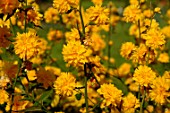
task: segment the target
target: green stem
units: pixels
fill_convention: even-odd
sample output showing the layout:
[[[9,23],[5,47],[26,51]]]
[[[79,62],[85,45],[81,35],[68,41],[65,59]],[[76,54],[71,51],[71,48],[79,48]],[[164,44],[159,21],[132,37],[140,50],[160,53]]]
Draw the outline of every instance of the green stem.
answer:
[[[81,10],[82,6],[82,0],[80,0],[79,9],[80,18],[82,27],[83,37],[84,39],[85,37],[84,38],[85,35],[85,28],[83,18]]]
[[[139,34],[139,40],[138,45],[140,43],[141,37],[141,33],[140,24],[140,20],[138,20],[138,24]]]
[[[26,21],[27,17],[27,11],[25,11],[24,22],[24,32],[26,32],[27,25]],[[26,8],[27,6],[27,0],[25,1],[26,3]]]
[[[110,59],[111,53],[110,48],[111,50],[111,45],[109,44],[110,40],[110,39],[112,36],[112,25],[110,23],[110,28],[109,32],[108,43],[107,41],[108,45],[108,70],[110,66]]]
[[[145,86],[144,88],[144,92],[142,96],[142,101],[140,105],[140,109],[139,113],[143,113],[143,106],[145,99],[146,91],[145,90]]]
[[[87,69],[86,64],[84,64],[84,68],[85,80],[85,97],[86,109],[86,113],[90,113],[88,111],[88,99],[87,86]]]
[[[84,80],[85,84],[85,99],[86,109],[86,113],[89,113],[88,108],[88,99],[87,86],[87,80],[88,82],[87,73],[87,65],[85,62],[84,67],[84,75],[85,79],[84,77],[85,81]],[[82,0],[80,0],[79,9],[80,18],[82,27],[82,35],[80,35],[81,37],[81,41],[83,44],[83,40],[85,39],[85,28],[82,14],[81,10],[82,6]]]
[[[9,19],[10,21],[10,25],[13,35],[16,36],[16,34],[13,27],[11,18]]]

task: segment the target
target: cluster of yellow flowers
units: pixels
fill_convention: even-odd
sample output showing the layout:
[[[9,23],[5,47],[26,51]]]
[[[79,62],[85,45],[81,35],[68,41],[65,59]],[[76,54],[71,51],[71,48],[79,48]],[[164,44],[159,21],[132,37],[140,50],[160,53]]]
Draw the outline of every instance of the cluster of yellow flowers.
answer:
[[[69,112],[92,113],[152,113],[156,112],[161,113],[170,113],[170,77],[169,62],[170,14],[170,8],[164,8],[166,1],[157,2],[144,0],[139,0],[117,1],[116,2],[100,0],[53,0],[52,4],[46,1],[39,0],[48,7],[43,8],[34,0],[0,0],[0,112],[49,112],[60,113]]]

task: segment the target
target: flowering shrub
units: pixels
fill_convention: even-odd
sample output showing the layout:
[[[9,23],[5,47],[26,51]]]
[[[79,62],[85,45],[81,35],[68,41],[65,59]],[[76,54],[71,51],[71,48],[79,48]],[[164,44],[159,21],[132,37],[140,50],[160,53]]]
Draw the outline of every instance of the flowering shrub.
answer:
[[[170,51],[169,47],[170,41],[170,11],[167,0],[127,0],[123,1],[95,0],[59,0],[45,1],[41,0],[37,1],[33,0],[1,0],[0,3],[0,112],[7,112],[12,113],[19,112],[23,113],[28,112],[66,113],[170,113],[170,78],[169,59]]]

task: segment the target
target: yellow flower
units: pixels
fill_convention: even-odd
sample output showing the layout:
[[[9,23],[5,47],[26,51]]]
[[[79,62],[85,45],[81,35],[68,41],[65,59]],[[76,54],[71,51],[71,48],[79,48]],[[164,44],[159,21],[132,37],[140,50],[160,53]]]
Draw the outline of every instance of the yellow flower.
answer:
[[[64,13],[68,12],[71,8],[72,7],[76,8],[77,6],[78,8],[79,0],[53,0],[53,7],[57,9],[59,13]]]
[[[56,30],[50,29],[50,30],[47,35],[48,40],[53,41],[59,41],[63,36],[63,35],[62,31],[58,30]]]
[[[8,102],[9,98],[9,94],[5,91],[6,90],[0,89],[0,104],[4,104],[4,103]]]
[[[124,10],[123,14],[124,18],[123,19],[127,22],[137,23],[137,21],[141,19],[142,17],[143,19],[143,16],[141,10],[140,10],[138,5],[131,5],[127,6]]]
[[[30,31],[27,33],[22,33],[24,34],[17,33],[16,41],[14,43],[14,49],[16,54],[19,55],[20,58],[24,60],[28,60],[33,57],[37,55],[37,53],[38,55],[40,51],[42,47],[41,48],[42,44],[42,43],[38,36],[37,37],[35,32],[30,32]]]
[[[45,66],[45,70],[48,70],[55,74],[56,76],[60,76],[61,74],[61,69],[58,68],[53,66]]]
[[[161,30],[164,35],[168,38],[170,38],[170,34],[169,29],[170,31],[170,26],[166,26],[161,29]]]
[[[135,80],[139,85],[147,87],[150,85],[155,78],[156,77],[156,73],[154,71],[153,72],[151,68],[145,65],[143,66],[144,65],[140,65],[139,67],[135,69],[135,71],[133,75],[133,80]]]
[[[6,75],[1,75],[3,76],[0,75],[0,87],[2,87],[2,88],[7,86],[7,85],[10,81],[9,77]],[[1,74],[4,73],[3,71],[2,73],[0,73]],[[1,69],[1,71],[2,71],[2,70]]]
[[[169,61],[169,57],[168,53],[161,53],[158,58],[158,61],[162,63],[168,63]]]
[[[101,108],[103,108],[110,105],[116,106],[121,102],[122,96],[122,91],[118,89],[112,84],[105,84],[101,85],[101,87],[96,91],[101,95],[103,95],[104,99],[101,105]]]
[[[127,75],[130,71],[131,65],[128,63],[123,63],[118,69],[118,73],[120,77]]]
[[[161,13],[160,9],[161,10],[159,7],[156,7],[154,10],[154,12],[159,13]]]
[[[145,56],[146,56],[148,50],[147,49],[145,45],[143,44],[139,44],[141,45],[137,48],[135,48],[133,53],[132,54],[131,58],[129,59],[132,59],[133,64],[134,63],[145,64],[146,62]]]
[[[101,5],[103,2],[103,0],[90,0],[96,5]]]
[[[125,97],[123,97],[122,111],[124,113],[135,113],[135,109],[141,106],[140,105],[140,104],[138,99],[131,93],[130,93]]]
[[[0,13],[7,14],[7,13],[11,14],[13,11],[14,10],[17,8],[18,8],[19,4],[18,0],[1,0],[0,3]]]
[[[45,12],[44,14],[45,22],[48,23],[52,22],[55,23],[58,21],[59,21],[60,17],[59,19],[59,15],[58,10],[53,8],[54,7],[49,7]]]
[[[29,81],[33,81],[33,80],[37,79],[36,72],[35,70],[29,70],[28,69],[27,74]]]
[[[80,66],[84,66],[82,65],[88,62],[88,57],[91,55],[92,51],[84,46],[85,45],[82,45],[80,41],[71,40],[66,44],[68,45],[64,45],[62,52],[64,59],[68,64],[69,67],[71,65],[75,67]]]
[[[79,32],[76,28],[72,28],[70,32],[67,32],[65,33],[66,41],[75,40],[75,41],[80,40],[80,37]]]
[[[34,23],[34,25],[39,26],[41,25],[41,21],[43,18],[42,19],[43,15],[41,14],[36,10],[34,10],[33,8],[27,11],[26,21],[27,23],[30,22]],[[25,23],[25,12],[23,11],[19,11],[21,12],[17,12],[18,19],[18,23],[20,27],[23,27]]]
[[[99,34],[95,33],[93,33],[90,38],[91,42],[91,44],[90,44],[92,48],[92,49],[94,52],[98,52],[105,48],[105,44],[106,45],[104,40],[103,40]]]
[[[109,17],[109,9],[107,8],[101,7],[101,5],[95,5],[97,6],[92,6],[85,11],[89,14],[89,17],[90,21],[91,21],[98,25],[107,24],[108,24],[109,19],[108,15]]]
[[[73,93],[74,89],[76,85],[75,81],[76,81],[75,77],[70,73],[66,73],[62,72],[60,76],[58,77],[54,83],[54,87],[56,94],[64,96],[71,96]]]
[[[145,44],[146,42],[146,46],[153,48],[151,49],[156,49],[161,47],[165,44],[166,40],[165,42],[165,37],[162,32],[158,29],[154,28],[150,29],[149,29],[146,34],[142,34],[142,38],[146,40]]]
[[[143,12],[145,17],[150,18],[152,17],[154,13],[153,12],[152,10],[148,9],[149,10],[144,10],[144,12]]]
[[[156,102],[156,103],[161,104],[161,105],[166,103],[167,96],[168,98],[170,96],[169,87],[170,89],[169,81],[168,83],[165,77],[157,77],[152,83],[151,88],[153,89],[151,89],[149,94],[150,98]]]
[[[135,45],[131,42],[127,42],[122,44],[120,52],[121,56],[127,59],[130,58],[132,52],[135,48]]]

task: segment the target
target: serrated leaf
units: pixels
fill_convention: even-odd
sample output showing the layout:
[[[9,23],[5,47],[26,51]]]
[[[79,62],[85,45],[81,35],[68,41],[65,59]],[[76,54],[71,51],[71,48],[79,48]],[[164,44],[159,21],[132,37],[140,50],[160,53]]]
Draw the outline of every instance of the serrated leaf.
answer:
[[[118,89],[122,90],[123,94],[125,94],[125,96],[128,92],[128,89],[126,85],[119,79],[115,77],[113,77],[113,81],[112,82]]]
[[[82,94],[80,93],[75,95],[77,100],[80,100],[82,96]]]

